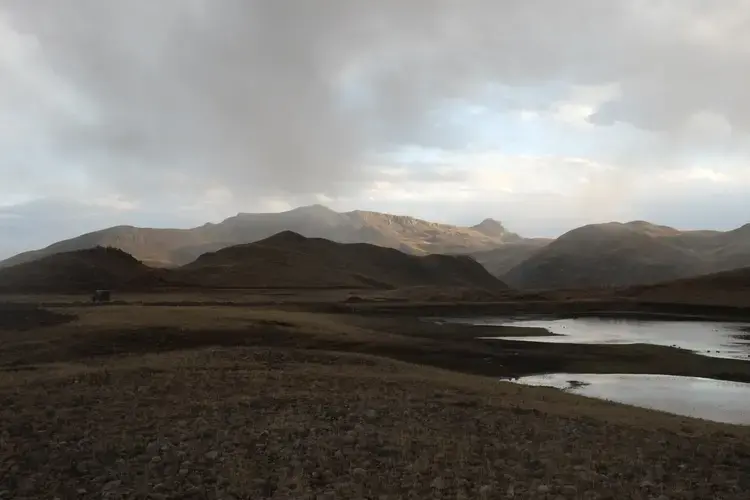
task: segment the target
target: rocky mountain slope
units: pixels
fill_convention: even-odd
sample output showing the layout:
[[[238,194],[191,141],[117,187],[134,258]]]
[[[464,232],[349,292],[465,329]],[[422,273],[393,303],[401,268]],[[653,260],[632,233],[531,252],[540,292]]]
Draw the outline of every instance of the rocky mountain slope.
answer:
[[[158,229],[117,226],[56,243],[43,249],[20,254],[0,263],[0,267],[31,261],[52,254],[102,246],[118,248],[151,266],[170,267],[188,264],[202,254],[230,246],[258,241],[283,231],[292,231],[307,237],[323,238],[342,243],[367,243],[398,249],[412,254],[442,253],[466,253],[494,248],[507,242],[520,241],[522,237],[508,231],[498,222],[489,219],[472,228],[435,223],[411,217],[364,211],[339,213],[319,205],[314,205],[280,213],[247,214],[242,213],[216,224],[208,224],[192,229]]]

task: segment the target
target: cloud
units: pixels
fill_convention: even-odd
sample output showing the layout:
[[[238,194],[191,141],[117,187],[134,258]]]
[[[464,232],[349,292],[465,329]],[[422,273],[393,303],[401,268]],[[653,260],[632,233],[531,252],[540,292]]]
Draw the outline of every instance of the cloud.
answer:
[[[106,221],[142,220],[182,222],[219,219],[234,210],[274,210],[322,200],[330,205],[363,204],[375,209],[410,207],[456,220],[478,210],[477,198],[489,209],[528,213],[518,221],[565,220],[640,212],[645,179],[660,177],[659,186],[670,186],[689,169],[694,183],[733,179],[750,157],[750,96],[744,83],[750,80],[750,5],[744,0],[706,1],[497,0],[332,0],[288,3],[259,0],[37,0],[3,0],[0,11],[0,199],[62,199],[100,205]]]
[[[307,203],[323,203],[338,211],[362,209],[410,215],[444,223],[474,225],[486,217],[493,217],[504,222],[508,228],[524,235],[554,237],[580,225],[608,221],[649,220],[686,229],[731,229],[746,223],[747,196],[750,191],[750,175],[742,162],[718,170],[707,167],[688,167],[658,172],[641,171],[627,176],[628,189],[619,190],[614,180],[625,171],[621,166],[601,163],[580,157],[511,155],[499,151],[465,152],[425,150],[415,157],[408,147],[400,162],[395,161],[375,170],[373,180],[351,194],[331,197],[321,194],[291,198],[260,197],[250,202],[236,197],[227,189],[211,189],[188,202],[179,197],[165,196],[161,203],[137,203],[122,197],[105,197],[76,202],[63,199],[45,199],[0,207],[0,258],[25,250],[42,247],[59,240],[117,224],[163,227],[195,227],[208,221],[217,222],[239,211],[279,212]],[[429,164],[419,164],[422,157],[432,158]]]
[[[499,151],[484,151],[477,153],[433,151],[426,155],[433,159],[432,167],[409,168],[405,165],[382,170],[381,181],[374,182],[356,199],[339,201],[341,208],[363,207],[414,214],[428,219],[469,225],[489,216],[502,220],[512,229],[529,236],[556,236],[580,225],[610,221],[648,220],[685,229],[732,229],[747,222],[747,212],[742,207],[750,191],[750,174],[744,162],[722,163],[722,169],[690,166],[660,171],[638,170],[630,171],[623,165],[604,163],[585,158],[558,156],[509,155]],[[406,164],[411,156],[405,155]]]
[[[623,121],[648,130],[677,130],[696,113],[713,113],[728,129],[746,132],[750,126],[750,97],[742,84],[750,79],[747,2],[726,1],[718,8],[699,1],[646,2],[554,1],[427,0],[367,2],[363,0],[288,4],[247,0],[130,0],[73,0],[69,2],[5,0],[0,16],[0,38],[5,42],[0,96],[15,96],[9,119],[24,125],[23,142],[39,141],[59,165],[73,165],[96,182],[136,193],[172,186],[186,192],[212,182],[239,192],[336,193],[367,177],[366,160],[372,151],[436,134],[432,121],[436,109],[451,99],[477,100],[493,85],[534,88],[558,82],[563,94],[570,88],[618,88],[617,92],[581,104],[560,102],[557,95],[537,96],[537,108],[552,109],[564,120],[604,125]],[[17,168],[28,168],[29,161],[17,157]],[[492,105],[514,107],[513,101]]]

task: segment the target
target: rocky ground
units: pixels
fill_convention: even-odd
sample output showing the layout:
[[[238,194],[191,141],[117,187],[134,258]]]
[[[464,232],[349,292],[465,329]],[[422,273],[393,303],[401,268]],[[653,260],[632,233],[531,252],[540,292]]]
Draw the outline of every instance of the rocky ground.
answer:
[[[49,364],[32,370],[3,370],[0,377],[0,499],[104,498],[199,499],[291,498],[308,499],[503,499],[750,499],[750,433],[746,429],[710,424],[561,394],[548,389],[531,388],[363,355],[254,347],[225,347]]]

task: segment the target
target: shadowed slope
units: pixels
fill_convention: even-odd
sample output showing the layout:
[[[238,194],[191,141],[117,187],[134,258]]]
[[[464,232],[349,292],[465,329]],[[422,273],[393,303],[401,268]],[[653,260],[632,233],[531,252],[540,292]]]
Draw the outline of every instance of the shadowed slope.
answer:
[[[498,289],[506,286],[470,257],[438,255],[419,256],[409,255],[397,250],[368,244],[343,244],[316,238],[307,238],[294,232],[286,231],[259,242],[231,247],[203,255],[197,260],[173,272],[173,279],[183,284],[213,287],[290,287],[315,288],[338,287],[365,288],[388,288],[419,285],[468,286]]]
[[[38,260],[0,269],[0,291],[6,292],[74,292],[89,291],[101,288],[122,290],[147,289],[163,283],[163,276],[160,270],[150,268],[120,249],[97,247],[96,248],[56,254]]]
[[[539,238],[532,238],[514,242],[510,242],[495,249],[472,253],[472,256],[495,276],[501,277],[516,266],[525,261],[553,241],[553,239]]]
[[[741,307],[750,307],[750,267],[727,271],[652,285],[633,287],[622,292],[623,295],[647,302],[662,302]]]
[[[503,278],[510,284],[525,288],[579,288],[624,286],[669,280],[710,271],[710,267],[699,254],[672,238],[680,233],[675,230],[638,221],[630,224],[613,223],[589,225],[570,231],[540,250],[508,272]]]

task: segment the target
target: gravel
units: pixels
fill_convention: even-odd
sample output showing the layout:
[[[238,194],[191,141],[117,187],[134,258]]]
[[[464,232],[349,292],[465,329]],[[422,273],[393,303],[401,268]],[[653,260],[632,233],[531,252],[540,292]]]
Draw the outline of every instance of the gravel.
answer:
[[[474,499],[742,499],[750,499],[750,438],[732,427],[692,425],[690,434],[681,431],[685,419],[675,419],[674,427],[644,424],[587,415],[585,399],[562,395],[576,411],[538,410],[544,392],[406,364],[351,355],[239,348],[141,356],[108,362],[107,367],[71,366],[0,378],[0,498],[194,499],[242,499],[251,498],[348,499],[455,498]]]

